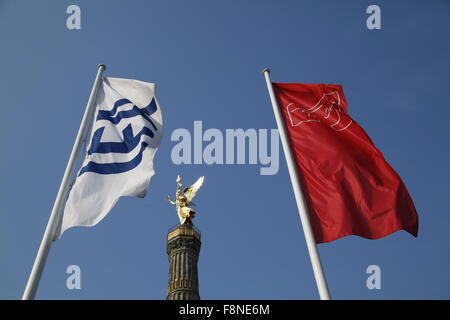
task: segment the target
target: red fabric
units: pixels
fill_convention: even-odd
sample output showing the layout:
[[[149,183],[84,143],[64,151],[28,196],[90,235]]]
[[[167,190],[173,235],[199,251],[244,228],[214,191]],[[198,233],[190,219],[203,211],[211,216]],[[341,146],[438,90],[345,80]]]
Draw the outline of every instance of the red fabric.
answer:
[[[285,123],[301,181],[302,189],[308,203],[310,219],[315,237],[317,243],[329,242],[344,236],[355,235],[370,239],[381,238],[401,229],[405,230],[417,237],[418,227],[418,219],[416,209],[406,188],[398,175],[385,160],[381,152],[377,149],[364,131],[347,113],[347,103],[341,85],[273,83],[273,85]]]

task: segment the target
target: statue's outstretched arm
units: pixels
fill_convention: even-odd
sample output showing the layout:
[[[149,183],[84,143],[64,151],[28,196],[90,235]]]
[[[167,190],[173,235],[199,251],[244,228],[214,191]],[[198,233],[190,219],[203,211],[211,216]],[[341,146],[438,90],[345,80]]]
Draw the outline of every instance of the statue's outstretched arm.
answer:
[[[176,205],[176,202],[173,201],[170,196],[167,196],[167,198],[168,202],[169,202],[174,205]]]

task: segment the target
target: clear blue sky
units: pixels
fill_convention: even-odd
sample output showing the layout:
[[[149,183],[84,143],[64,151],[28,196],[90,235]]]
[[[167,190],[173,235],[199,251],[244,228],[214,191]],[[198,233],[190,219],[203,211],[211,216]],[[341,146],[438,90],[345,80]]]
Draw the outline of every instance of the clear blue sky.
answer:
[[[21,296],[54,201],[99,62],[107,65],[106,76],[138,79],[157,83],[157,95],[164,114],[165,137],[155,159],[156,174],[151,181],[146,199],[123,198],[100,224],[92,228],[73,228],[53,245],[37,296],[41,299],[165,299],[167,292],[168,262],[166,252],[166,232],[178,222],[174,208],[165,201],[165,195],[174,193],[176,174],[181,173],[186,184],[205,174],[205,185],[197,196],[198,214],[194,222],[202,232],[203,242],[199,262],[200,294],[203,299],[314,299],[318,297],[283,154],[280,151],[280,169],[277,175],[260,176],[259,165],[174,165],[169,155],[175,143],[170,140],[170,133],[177,128],[193,129],[193,120],[202,120],[204,129],[277,128],[261,71],[265,67],[271,68],[274,82],[342,83],[349,105],[349,114],[361,124],[406,184],[419,213],[419,236],[417,240],[402,230],[380,240],[368,240],[352,236],[318,246],[332,295],[335,299],[450,299],[450,222],[448,201],[450,193],[449,109],[450,67],[450,3],[446,1],[196,1],[0,1],[0,83],[2,118],[0,129],[0,299],[15,299]],[[82,290],[66,290],[66,267],[73,264],[79,265],[82,273]],[[381,6],[382,30],[367,30],[365,9],[373,3]],[[66,9],[71,3],[81,6],[82,30],[66,29]],[[368,290],[366,268],[373,264],[380,265],[382,290]]]

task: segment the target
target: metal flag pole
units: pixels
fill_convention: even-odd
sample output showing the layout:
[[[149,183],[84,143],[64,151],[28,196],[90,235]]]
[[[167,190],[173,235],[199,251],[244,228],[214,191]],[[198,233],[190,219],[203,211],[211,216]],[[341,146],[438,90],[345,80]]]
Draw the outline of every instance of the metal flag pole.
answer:
[[[88,123],[89,117],[94,106],[94,103],[102,77],[103,72],[107,67],[101,63],[98,68],[95,80],[89,97],[83,117],[74,143],[69,160],[66,167],[65,172],[56,197],[42,240],[25,289],[21,300],[31,300],[35,298],[36,293],[39,283],[48,255],[59,219],[60,214],[68,187],[70,178],[71,177],[75,161],[82,144],[83,134]]]
[[[294,157],[292,151],[287,135],[287,131],[280,111],[277,99],[275,95],[270,77],[270,70],[266,68],[263,71],[276,120],[280,135],[291,181],[295,196],[301,222],[303,229],[310,258],[317,286],[321,300],[331,300],[326,280],[324,274],[319,254],[317,250],[316,244],[310,223],[308,211],[306,203],[299,181],[299,175],[294,161]]]

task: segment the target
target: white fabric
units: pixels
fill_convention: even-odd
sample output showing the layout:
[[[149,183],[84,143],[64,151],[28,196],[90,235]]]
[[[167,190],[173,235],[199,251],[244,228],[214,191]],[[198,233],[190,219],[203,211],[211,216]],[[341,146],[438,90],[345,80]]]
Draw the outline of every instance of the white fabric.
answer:
[[[162,138],[162,115],[159,105],[156,100],[154,84],[136,80],[112,78],[103,78],[95,103],[95,110],[85,152],[84,160],[67,200],[59,229],[56,233],[56,238],[60,237],[66,229],[76,226],[94,226],[106,216],[121,196],[131,196],[144,197],[151,177],[154,176],[153,159]],[[145,127],[155,134],[151,137],[145,134],[141,135],[138,143],[133,149],[126,152],[117,152],[99,153],[95,152],[89,155],[88,151],[91,146],[93,134],[100,128],[105,127],[99,143],[112,142],[121,143],[127,145],[122,131],[131,123],[133,138]],[[114,104],[124,98],[131,101],[118,107],[115,113],[110,114],[112,120],[119,121],[115,124],[111,121],[103,119],[97,120],[100,110],[113,111]],[[123,172],[119,172],[115,169],[110,170],[107,164],[113,164],[114,168],[119,163],[136,163],[141,153],[141,161],[133,168]],[[129,112],[141,112],[148,107],[153,98],[157,108],[153,114],[135,115],[130,116]],[[101,171],[106,170],[107,172],[82,171],[91,161],[100,165]],[[142,143],[149,144],[142,152],[141,151]],[[152,121],[153,125],[149,122],[148,118]],[[141,111],[136,111],[137,107]],[[122,115],[122,120],[118,120]]]

